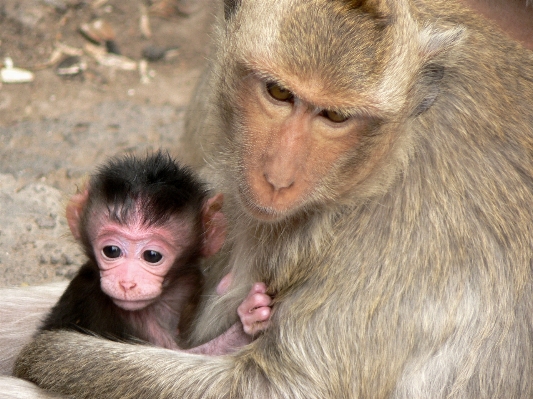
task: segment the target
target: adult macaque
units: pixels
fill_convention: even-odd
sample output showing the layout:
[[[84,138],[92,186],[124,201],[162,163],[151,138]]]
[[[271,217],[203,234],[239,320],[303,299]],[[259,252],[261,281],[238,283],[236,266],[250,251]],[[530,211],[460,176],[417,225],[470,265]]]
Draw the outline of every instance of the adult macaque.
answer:
[[[275,296],[269,328],[255,341],[229,356],[210,357],[116,343],[69,332],[47,332],[24,349],[15,368],[16,374],[50,390],[83,398],[454,398],[533,398],[533,205],[533,55],[454,0],[243,0],[225,2],[225,20],[215,35],[219,50],[194,104],[207,101],[188,122],[189,134],[204,152],[206,173],[224,194],[229,225],[227,261],[212,265],[214,276],[231,269],[234,277],[226,295],[203,303],[193,336],[199,344],[217,336],[238,320],[235,311],[254,281],[263,281]]]
[[[167,155],[158,152],[143,159],[130,156],[110,160],[92,178],[86,190],[74,196],[67,207],[67,219],[74,237],[81,242],[89,260],[81,268],[42,325],[40,330],[72,329],[122,341],[145,341],[165,348],[176,349],[186,346],[183,335],[177,333],[187,331],[192,322],[203,286],[203,276],[199,265],[201,258],[216,254],[222,246],[226,233],[226,221],[222,211],[222,194],[208,198],[203,184],[186,168],[180,166]],[[239,308],[245,331],[257,330],[255,326],[268,320],[270,298],[264,295],[264,285],[258,284]],[[241,325],[236,323],[227,332],[210,342],[191,350],[195,353],[216,354],[226,353],[251,341],[250,336],[245,334]]]

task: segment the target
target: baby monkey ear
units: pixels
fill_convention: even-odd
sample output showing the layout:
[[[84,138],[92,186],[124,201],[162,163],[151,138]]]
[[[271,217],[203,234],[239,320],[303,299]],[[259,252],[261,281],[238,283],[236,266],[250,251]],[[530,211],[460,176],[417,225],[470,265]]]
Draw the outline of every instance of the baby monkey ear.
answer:
[[[204,257],[208,257],[217,253],[220,249],[225,241],[227,229],[227,222],[225,217],[221,210],[223,203],[223,194],[219,193],[205,201],[202,210],[202,223],[204,231],[202,250],[201,252]]]
[[[76,240],[81,240],[81,232],[80,228],[81,218],[82,213],[87,203],[88,197],[89,195],[88,184],[85,184],[78,192],[71,197],[67,205],[66,210],[66,216],[68,224],[73,235]]]

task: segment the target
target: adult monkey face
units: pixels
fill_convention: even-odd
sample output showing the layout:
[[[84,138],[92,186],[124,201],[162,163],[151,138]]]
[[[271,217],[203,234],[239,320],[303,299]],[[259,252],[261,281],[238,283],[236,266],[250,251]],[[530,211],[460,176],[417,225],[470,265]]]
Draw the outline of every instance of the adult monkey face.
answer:
[[[356,151],[361,142],[361,134],[368,124],[367,118],[354,116],[331,109],[323,109],[273,80],[250,76],[244,85],[249,102],[242,104],[243,125],[248,127],[243,133],[243,155],[242,180],[239,187],[239,192],[244,204],[253,215],[261,219],[277,219],[305,205],[312,195],[325,186],[325,176],[351,152]]]
[[[316,206],[342,201],[345,194],[367,196],[384,187],[390,179],[385,171],[403,156],[408,147],[403,145],[403,151],[396,151],[397,140],[409,116],[423,112],[430,107],[436,96],[441,75],[436,74],[425,88],[417,88],[407,79],[395,75],[395,62],[385,67],[393,49],[386,44],[395,26],[388,21],[383,10],[370,8],[364,13],[352,3],[318,1],[316,6],[291,9],[291,20],[265,21],[259,14],[264,6],[257,4],[227,5],[226,10],[229,19],[239,17],[228,12],[230,6],[243,8],[243,16],[257,13],[257,18],[248,18],[243,22],[259,21],[245,41],[238,31],[248,29],[240,23],[230,24],[225,37],[231,39],[224,47],[224,63],[239,71],[236,79],[226,79],[218,96],[232,115],[228,119],[226,148],[237,158],[234,165],[238,178],[235,190],[248,212],[257,219],[275,221]],[[299,11],[308,22],[311,11],[315,29],[295,24]],[[440,39],[447,46],[457,41],[459,34],[444,33]],[[429,57],[443,49],[420,46],[417,52]],[[278,12],[261,15],[286,15],[291,2],[280,2]],[[424,57],[414,57],[413,68],[422,72],[426,66]],[[396,55],[398,65],[407,58],[413,46],[406,46],[405,54]],[[334,19],[335,31],[322,27],[331,26]],[[372,184],[364,185],[371,175]],[[314,51],[309,51],[309,43],[313,43]],[[389,86],[393,76],[396,84]],[[412,100],[406,100],[410,91]]]

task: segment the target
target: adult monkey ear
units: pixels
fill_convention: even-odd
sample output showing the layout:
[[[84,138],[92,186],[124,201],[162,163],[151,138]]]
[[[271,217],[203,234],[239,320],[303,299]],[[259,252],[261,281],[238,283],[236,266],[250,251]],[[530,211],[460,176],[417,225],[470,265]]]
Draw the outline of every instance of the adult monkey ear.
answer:
[[[225,0],[224,3],[224,14],[225,20],[226,20],[230,19],[233,14],[235,13],[237,9],[240,4],[240,0]]]
[[[202,225],[204,230],[203,239],[203,243],[201,251],[202,256],[207,257],[214,255],[219,251],[225,241],[227,230],[227,222],[225,217],[221,210],[223,203],[223,194],[219,193],[207,200],[202,208]]]
[[[453,48],[459,44],[465,36],[465,28],[459,27],[443,31],[438,31],[430,27],[427,27],[420,32],[419,37],[420,53],[425,61],[420,70],[415,88],[415,106],[411,116],[417,116],[425,112],[431,107],[438,97],[441,89],[441,84],[447,68],[453,67],[455,60]]]
[[[78,189],[77,193],[72,196],[69,201],[66,208],[66,216],[69,227],[73,235],[76,240],[81,240],[81,229],[80,231],[81,216],[86,205],[89,195],[88,184],[84,184],[81,190]]]

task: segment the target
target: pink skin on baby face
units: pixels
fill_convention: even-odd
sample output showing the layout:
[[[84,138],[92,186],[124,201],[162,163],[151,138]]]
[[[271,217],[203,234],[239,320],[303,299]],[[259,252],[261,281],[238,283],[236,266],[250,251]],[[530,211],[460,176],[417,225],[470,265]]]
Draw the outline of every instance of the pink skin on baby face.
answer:
[[[149,305],[161,295],[166,275],[176,260],[190,243],[191,228],[192,224],[187,221],[171,221],[163,226],[147,226],[140,222],[135,222],[123,225],[110,221],[107,217],[103,217],[96,223],[92,240],[93,248],[100,271],[102,289],[113,301],[118,306],[129,311],[141,309]]]
[[[126,224],[113,223],[105,213],[92,216],[89,228],[93,250],[100,270],[101,288],[117,306],[127,311],[135,311],[143,309],[159,300],[164,292],[165,277],[175,264],[176,260],[190,245],[193,239],[193,222],[185,216],[173,218],[162,226],[148,226],[140,221],[130,221]],[[249,336],[264,330],[268,325],[271,312],[271,297],[266,294],[266,286],[262,283],[255,283],[238,310],[244,332]],[[225,221],[221,213],[212,211],[213,201],[207,203],[203,213],[207,218],[209,227],[202,248],[203,256],[210,256],[218,251],[225,238]],[[228,274],[220,283],[217,289],[218,295],[223,295],[232,283],[232,275]],[[225,348],[226,344],[214,343],[216,347]]]

